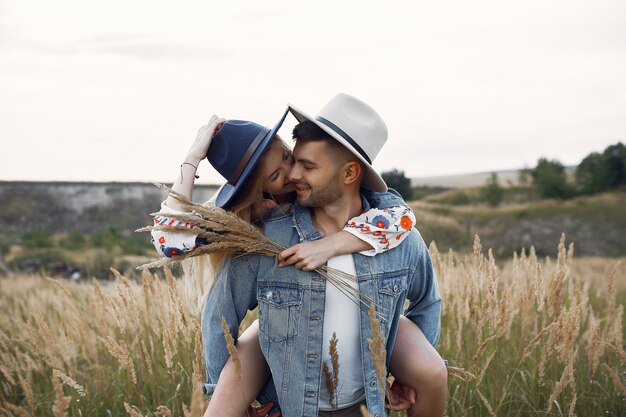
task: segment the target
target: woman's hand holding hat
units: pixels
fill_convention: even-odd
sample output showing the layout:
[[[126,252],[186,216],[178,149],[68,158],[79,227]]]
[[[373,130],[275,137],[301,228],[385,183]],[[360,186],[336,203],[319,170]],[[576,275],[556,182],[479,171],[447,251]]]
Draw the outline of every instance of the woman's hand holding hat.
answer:
[[[205,158],[215,132],[218,128],[225,120],[215,115],[213,115],[207,124],[200,127],[195,139],[190,148],[183,162],[179,168],[179,176],[172,186],[172,190],[184,196],[190,200],[192,199],[193,187],[196,179],[198,178],[197,171],[200,161]],[[171,208],[182,211],[184,208],[178,200],[169,195],[164,204]]]
[[[185,162],[190,163],[196,166],[200,161],[206,157],[213,136],[220,125],[226,120],[215,115],[213,115],[207,124],[202,126],[198,131],[197,135],[189,150],[185,159]]]

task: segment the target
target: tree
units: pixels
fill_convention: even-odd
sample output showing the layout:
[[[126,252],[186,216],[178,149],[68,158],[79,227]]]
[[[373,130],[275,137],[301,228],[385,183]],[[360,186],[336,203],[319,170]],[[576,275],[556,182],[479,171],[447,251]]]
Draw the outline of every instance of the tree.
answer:
[[[606,148],[602,155],[604,164],[606,164],[606,182],[610,189],[626,184],[626,147],[621,143],[617,143],[616,145],[612,145]]]
[[[559,161],[555,160],[551,161],[545,158],[540,158],[536,167],[532,172],[533,184],[540,197],[545,198],[557,198],[564,199],[573,196],[573,191],[567,182],[565,167]]]
[[[404,171],[400,171],[396,169],[391,170],[393,171],[382,172],[381,176],[388,186],[388,187],[393,188],[400,193],[404,200],[408,201],[412,199],[412,192],[411,183],[410,179],[405,176]]]
[[[487,203],[493,207],[497,207],[501,202],[503,198],[503,188],[499,185],[498,178],[496,173],[492,173],[490,177],[486,182],[486,184],[482,190],[483,197]]]
[[[593,153],[585,157],[577,167],[575,173],[576,182],[580,191],[583,193],[589,194],[599,192],[608,188],[604,178],[606,175],[602,160],[603,158],[601,154],[597,153]]]
[[[585,157],[577,167],[575,172],[576,182],[581,192],[586,193],[594,193],[609,190],[626,184],[626,148],[621,142],[606,148],[602,154],[596,153],[592,153]]]

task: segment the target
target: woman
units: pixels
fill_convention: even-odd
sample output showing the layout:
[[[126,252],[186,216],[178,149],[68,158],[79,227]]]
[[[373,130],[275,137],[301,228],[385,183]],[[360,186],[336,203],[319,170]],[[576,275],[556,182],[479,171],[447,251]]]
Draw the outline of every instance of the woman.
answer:
[[[292,163],[290,150],[276,137],[276,133],[287,113],[271,131],[249,122],[224,120],[213,117],[209,123],[201,128],[180,169],[179,177],[172,186],[173,190],[190,198],[198,164],[205,156],[228,182],[216,193],[215,204],[236,213],[239,217],[262,226],[262,220],[267,210],[292,199],[294,187],[287,179]],[[392,227],[405,214],[414,224],[414,216],[407,206],[399,206],[381,210],[373,209],[350,221],[353,226],[367,223],[369,227],[347,227],[341,232],[317,241],[302,243],[286,250],[280,255],[281,265],[294,265],[299,268],[310,270],[322,265],[332,256],[358,252],[371,255],[390,249],[400,243],[405,235],[402,227]],[[237,344],[244,370],[243,388],[230,361],[225,365],[205,415],[244,415],[247,406],[256,396],[270,375],[258,343],[258,326],[252,325],[239,339]],[[429,392],[434,382],[429,369],[441,369],[442,360],[417,327],[406,319],[401,321],[397,342],[392,355],[392,371],[397,367],[396,376],[400,382],[410,382],[409,386],[397,385],[394,393],[400,394],[391,409],[407,409],[416,399],[414,387],[420,386],[420,391]],[[153,232],[155,247],[166,256],[190,250],[203,243],[193,235]],[[211,277],[224,260],[223,256],[211,255],[210,268],[202,267],[200,259],[194,261],[196,287],[205,294],[210,286]],[[155,217],[155,222],[170,224],[166,214],[179,212],[182,208],[174,198],[170,197],[162,205],[161,216]],[[426,356],[433,359],[408,366],[417,350],[429,352]],[[241,401],[242,389],[245,401]]]

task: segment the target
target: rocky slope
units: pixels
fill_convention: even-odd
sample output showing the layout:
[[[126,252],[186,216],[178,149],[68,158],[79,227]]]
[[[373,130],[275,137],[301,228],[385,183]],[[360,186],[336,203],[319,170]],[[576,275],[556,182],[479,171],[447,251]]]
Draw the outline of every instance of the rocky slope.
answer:
[[[46,182],[0,182],[0,232],[18,236],[24,233],[36,230],[47,230],[53,233],[73,231],[90,232],[111,227],[121,231],[131,231],[150,223],[151,219],[149,213],[158,211],[161,202],[165,197],[161,191],[150,183],[114,183]],[[198,186],[194,193],[194,201],[207,201],[216,190],[217,186]]]

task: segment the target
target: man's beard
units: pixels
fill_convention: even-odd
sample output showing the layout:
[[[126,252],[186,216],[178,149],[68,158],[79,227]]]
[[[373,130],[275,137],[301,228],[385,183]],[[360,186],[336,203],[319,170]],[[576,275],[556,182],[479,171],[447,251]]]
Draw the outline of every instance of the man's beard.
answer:
[[[338,185],[338,179],[339,175],[337,174],[323,187],[316,190],[309,188],[309,194],[307,197],[299,196],[297,198],[297,203],[304,207],[323,207],[331,204],[340,199],[342,195],[342,191]],[[306,183],[298,183],[301,185],[311,187]]]

